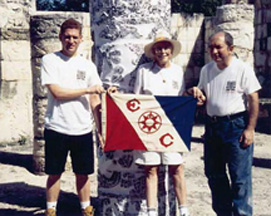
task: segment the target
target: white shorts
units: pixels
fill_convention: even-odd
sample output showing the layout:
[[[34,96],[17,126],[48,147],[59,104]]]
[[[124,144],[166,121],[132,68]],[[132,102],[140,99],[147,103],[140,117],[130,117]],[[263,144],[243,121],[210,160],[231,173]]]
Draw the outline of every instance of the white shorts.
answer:
[[[162,152],[158,152],[140,151],[136,151],[138,150],[132,152],[134,152],[135,163],[137,164],[144,165],[161,165],[159,164],[168,165],[179,165],[183,163],[184,161],[182,155],[182,153],[176,152],[166,152],[168,153]]]

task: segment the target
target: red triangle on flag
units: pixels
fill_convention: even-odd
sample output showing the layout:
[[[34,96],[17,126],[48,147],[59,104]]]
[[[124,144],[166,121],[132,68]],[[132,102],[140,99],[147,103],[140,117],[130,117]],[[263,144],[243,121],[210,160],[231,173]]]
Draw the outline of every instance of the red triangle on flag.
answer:
[[[127,149],[136,150],[147,150],[138,135],[125,116],[112,99],[107,93],[106,98],[106,134],[104,151],[121,150],[129,150]]]

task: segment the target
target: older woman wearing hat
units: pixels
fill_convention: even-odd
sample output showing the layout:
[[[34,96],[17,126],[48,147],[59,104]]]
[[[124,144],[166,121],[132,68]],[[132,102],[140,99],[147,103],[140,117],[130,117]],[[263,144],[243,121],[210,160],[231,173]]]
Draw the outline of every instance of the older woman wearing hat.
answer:
[[[147,44],[144,48],[145,55],[153,60],[152,62],[141,65],[138,69],[136,82],[135,84],[134,93],[139,94],[161,95],[174,96],[181,95],[185,92],[184,74],[182,68],[171,62],[171,59],[180,53],[181,47],[180,42],[171,39],[168,33],[163,31],[158,33],[152,43]],[[148,212],[148,216],[157,216],[158,175],[159,164],[168,165],[169,169],[169,174],[173,177],[175,193],[179,204],[179,211],[181,216],[188,216],[189,214],[186,204],[186,188],[184,176],[183,158],[181,153],[172,153],[150,152],[135,151],[135,162],[145,166],[146,180],[146,192]]]

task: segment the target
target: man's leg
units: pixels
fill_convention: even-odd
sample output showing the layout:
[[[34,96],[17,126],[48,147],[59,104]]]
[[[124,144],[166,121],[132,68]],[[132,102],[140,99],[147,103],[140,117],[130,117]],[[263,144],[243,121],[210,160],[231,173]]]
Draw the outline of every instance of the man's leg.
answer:
[[[70,145],[72,162],[73,171],[74,171],[76,178],[76,186],[79,199],[83,215],[86,216],[93,216],[94,214],[94,210],[93,206],[90,205],[90,181],[88,175],[93,173],[94,171],[94,156],[93,151],[92,133],[87,134],[74,137]]]
[[[239,141],[240,134],[243,132],[242,125],[244,129],[246,125],[243,117],[233,120],[233,134],[237,135],[232,138],[230,153],[229,164],[229,170],[231,178],[232,185],[233,203],[233,210],[234,216],[242,216],[240,215],[252,216],[253,212],[252,211],[253,202],[252,204],[252,172],[253,150],[253,144],[247,148],[243,148],[241,143]]]
[[[145,166],[146,185],[146,192],[147,204],[149,215],[150,216],[157,215],[157,203],[158,185],[158,172],[159,166],[151,166],[147,165],[148,166]]]
[[[47,208],[47,209],[45,213],[46,216],[54,216],[56,215],[56,211],[57,201],[59,196],[60,190],[60,179],[61,175],[49,175],[47,180],[46,189],[46,196],[47,204],[46,202]]]
[[[90,181],[88,175],[82,175],[76,174],[76,186],[78,195],[80,202],[90,202]]]
[[[204,152],[204,156],[205,174],[208,179],[208,183],[211,190],[212,196],[212,206],[214,210],[218,216],[227,216],[231,215],[232,207],[231,189],[226,171],[226,161],[227,153],[223,141],[223,135],[228,131],[223,131],[223,129],[227,128],[227,124],[226,127],[223,122],[212,124],[207,122],[205,136]],[[219,131],[216,129],[219,128]]]
[[[66,143],[66,135],[61,134],[55,131],[45,129],[44,133],[45,143],[45,172],[49,175],[47,181],[46,189],[47,209],[45,215],[50,216],[56,215],[56,207],[59,194],[60,190],[60,179],[65,167],[66,159],[68,151]]]
[[[184,168],[182,164],[178,165],[169,165],[169,172],[172,177],[173,177],[174,187],[175,193],[178,201],[180,214],[182,216],[188,216],[189,214],[187,207],[187,195],[185,179],[184,172]]]
[[[61,175],[49,175],[47,180],[46,191],[47,202],[56,202],[58,199],[59,194],[60,190],[60,179]]]

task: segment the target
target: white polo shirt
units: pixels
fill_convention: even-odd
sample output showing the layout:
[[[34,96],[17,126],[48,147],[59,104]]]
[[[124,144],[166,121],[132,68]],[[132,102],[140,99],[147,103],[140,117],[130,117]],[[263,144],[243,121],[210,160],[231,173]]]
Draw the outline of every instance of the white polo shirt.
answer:
[[[209,116],[222,116],[229,115],[244,111],[247,109],[247,105],[246,96],[259,90],[261,87],[255,75],[254,70],[250,66],[239,59],[234,57],[228,67],[222,70],[219,69],[214,61],[210,62],[202,68],[199,81],[198,88],[204,91],[206,95],[207,99],[206,109]]]
[[[59,52],[55,53],[47,54],[42,59],[41,73],[42,85],[51,84],[56,84],[61,87],[73,89],[88,88],[98,84],[103,85],[98,75],[95,65],[90,61],[80,56],[68,57]],[[56,100],[49,90],[48,91],[48,99],[47,110],[45,116],[45,127],[48,129],[54,130],[58,132],[70,135],[80,135],[88,133],[92,130],[93,116],[90,108],[89,99],[89,95],[84,95],[80,97],[69,100]]]

